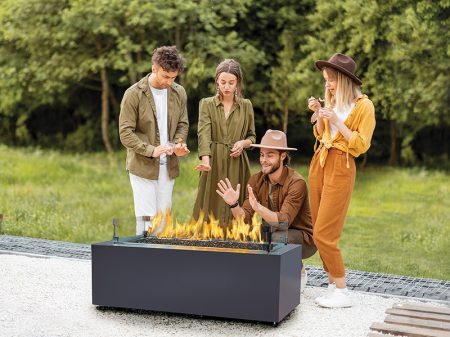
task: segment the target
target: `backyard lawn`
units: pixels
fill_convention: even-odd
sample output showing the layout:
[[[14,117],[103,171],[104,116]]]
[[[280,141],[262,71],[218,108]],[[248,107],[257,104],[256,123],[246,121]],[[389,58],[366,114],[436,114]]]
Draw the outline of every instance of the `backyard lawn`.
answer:
[[[115,217],[120,219],[120,236],[132,234],[134,229],[132,193],[128,178],[124,168],[125,152],[109,155],[104,153],[88,154],[62,154],[58,152],[37,149],[11,148],[0,144],[0,214],[5,215],[0,230],[0,234],[17,235],[84,243],[103,241],[111,239],[112,233],[111,219]],[[357,172],[357,180],[341,243],[347,267],[352,269],[450,280],[450,173],[419,168],[397,168],[378,166],[371,166]],[[173,197],[174,213],[178,222],[189,221],[196,194],[198,173],[193,169],[197,161],[195,153],[181,160],[181,176],[177,178]],[[308,165],[297,165],[296,169],[306,177],[308,172]],[[316,265],[321,263],[317,254],[305,262]],[[253,173],[258,170],[257,162],[254,162]]]

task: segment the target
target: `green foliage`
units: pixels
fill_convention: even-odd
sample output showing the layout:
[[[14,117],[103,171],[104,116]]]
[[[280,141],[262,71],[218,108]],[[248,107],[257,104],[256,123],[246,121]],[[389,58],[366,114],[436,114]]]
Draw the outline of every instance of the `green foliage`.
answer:
[[[18,235],[76,242],[89,243],[112,239],[111,218],[120,218],[119,236],[133,235],[134,231],[134,213],[131,188],[124,165],[126,153],[120,152],[110,156],[102,153],[69,155],[47,150],[21,148],[15,149],[0,145],[0,211],[5,217],[1,230],[3,234]],[[359,171],[342,239],[340,243],[347,267],[352,269],[435,278],[450,280],[450,266],[444,257],[450,255],[450,215],[448,211],[450,204],[449,173],[419,169],[399,169],[374,167]],[[198,162],[196,153],[181,159],[181,175],[177,178],[174,189],[173,202],[175,217],[179,222],[189,221],[197,192],[198,172],[193,169]],[[304,165],[294,166],[303,176],[307,177],[308,167]],[[317,254],[305,263],[321,265]],[[259,169],[257,163],[253,162],[252,173]]]
[[[233,0],[229,1],[207,0],[168,0],[164,1],[122,0],[95,1],[79,0],[3,0],[0,6],[0,141],[16,144],[48,144],[53,137],[61,147],[80,151],[100,148],[105,135],[83,139],[87,125],[100,130],[100,111],[110,117],[109,125],[114,127],[123,91],[150,70],[152,50],[159,45],[177,45],[187,60],[187,69],[178,79],[187,88],[192,125],[195,129],[198,100],[214,93],[213,78],[216,65],[225,58],[235,58],[243,65],[246,86],[245,95],[253,101],[259,137],[268,128],[286,129],[296,142],[309,145],[312,140],[306,101],[310,95],[323,96],[323,81],[313,64],[313,60],[328,58],[333,52],[344,52],[354,57],[358,64],[358,74],[364,81],[363,89],[375,103],[378,123],[371,152],[383,160],[398,147],[403,163],[413,164],[435,152],[431,147],[417,146],[417,141],[428,128],[449,128],[450,117],[449,27],[450,5],[448,0],[384,1],[341,0],[333,3],[323,0]],[[46,134],[32,122],[40,111],[53,109],[60,119],[71,118],[76,125]],[[87,118],[78,118],[79,105],[90,112]],[[108,100],[101,101],[101,93],[110,89]],[[448,156],[448,147],[443,147],[437,156]],[[119,147],[115,133],[110,133],[108,137]],[[447,135],[434,141],[447,143]],[[387,125],[393,126],[389,133],[383,131]],[[45,113],[40,113],[40,118],[45,120]],[[104,125],[103,131],[111,129]]]
[[[360,67],[357,72],[363,80],[363,89],[375,103],[378,119],[385,118],[396,122],[397,133],[400,138],[403,159],[407,162],[414,162],[415,158],[411,144],[418,132],[427,126],[440,124],[449,125],[450,112],[449,101],[450,66],[448,62],[449,19],[450,3],[446,1],[431,2],[426,0],[415,2],[408,1],[370,2],[358,0],[345,0],[334,3],[319,0],[315,11],[309,17],[314,32],[303,49],[309,56],[299,64],[297,70],[301,72],[300,79],[305,83],[314,76],[312,66],[313,60],[325,58],[335,52],[347,53],[356,59]],[[302,90],[302,95],[305,99],[308,95],[307,90],[318,90],[318,83],[314,80]]]

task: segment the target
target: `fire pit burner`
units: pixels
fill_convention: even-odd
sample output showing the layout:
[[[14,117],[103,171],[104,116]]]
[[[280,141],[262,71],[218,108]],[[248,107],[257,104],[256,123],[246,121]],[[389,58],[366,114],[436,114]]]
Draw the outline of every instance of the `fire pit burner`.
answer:
[[[145,238],[127,241],[130,243],[157,244],[168,245],[191,246],[196,247],[206,247],[217,248],[234,249],[257,250],[261,250],[268,251],[269,243],[245,242],[230,241],[214,240],[190,240],[186,239],[166,238],[147,237]]]

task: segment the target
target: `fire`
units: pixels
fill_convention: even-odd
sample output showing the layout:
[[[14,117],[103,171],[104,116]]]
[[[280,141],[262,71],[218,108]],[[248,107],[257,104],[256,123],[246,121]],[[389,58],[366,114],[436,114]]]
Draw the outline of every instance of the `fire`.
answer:
[[[262,242],[261,233],[261,218],[255,213],[252,219],[252,224],[245,224],[243,218],[239,219],[233,219],[231,225],[225,228],[220,226],[218,221],[211,214],[209,222],[204,221],[204,214],[201,214],[197,222],[193,219],[188,223],[178,223],[178,221],[173,222],[173,216],[171,212],[167,211],[164,216],[160,211],[152,220],[152,226],[148,230],[148,235],[160,238],[172,238],[196,240],[225,240],[243,242]],[[163,216],[165,224],[161,231],[160,227],[163,221]]]

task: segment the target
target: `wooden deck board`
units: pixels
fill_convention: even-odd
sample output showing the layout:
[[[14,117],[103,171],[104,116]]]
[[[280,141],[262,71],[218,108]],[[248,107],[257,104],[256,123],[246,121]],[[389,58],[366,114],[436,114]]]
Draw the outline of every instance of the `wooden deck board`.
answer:
[[[397,303],[393,307],[386,310],[387,315],[383,323],[375,322],[370,326],[370,331],[366,337],[387,337],[387,334],[391,335],[409,337],[450,337],[450,307],[445,306],[418,305]]]
[[[380,323],[376,322],[371,325],[370,329],[373,330],[398,336],[417,337],[450,337],[450,332],[438,330],[423,328],[414,327],[392,324]]]
[[[400,316],[405,316],[414,318],[425,319],[440,321],[446,322],[450,322],[450,315],[433,313],[415,311],[399,309],[387,309],[385,313]]]
[[[441,330],[450,331],[450,323],[446,322],[433,320],[413,318],[404,316],[388,315],[384,322],[386,323],[403,325],[421,327]]]

